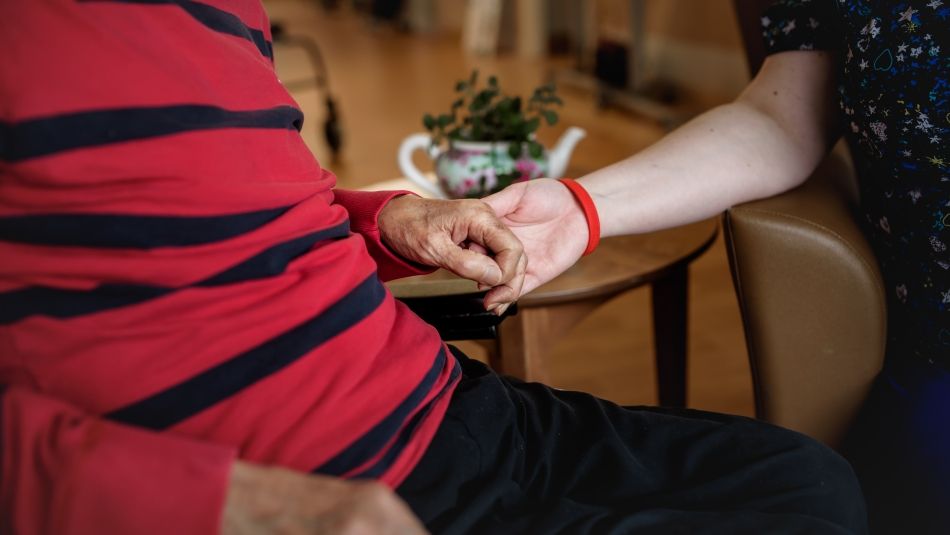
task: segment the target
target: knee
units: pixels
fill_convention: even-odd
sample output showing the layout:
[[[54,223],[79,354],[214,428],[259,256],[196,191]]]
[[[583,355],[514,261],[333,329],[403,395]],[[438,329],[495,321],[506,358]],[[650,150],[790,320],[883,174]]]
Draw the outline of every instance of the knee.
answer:
[[[776,431],[783,434],[783,453],[785,468],[790,476],[785,492],[798,497],[797,502],[805,514],[822,518],[854,533],[867,533],[867,513],[864,499],[859,482],[851,466],[846,459],[829,447],[807,436],[794,432],[776,428]]]

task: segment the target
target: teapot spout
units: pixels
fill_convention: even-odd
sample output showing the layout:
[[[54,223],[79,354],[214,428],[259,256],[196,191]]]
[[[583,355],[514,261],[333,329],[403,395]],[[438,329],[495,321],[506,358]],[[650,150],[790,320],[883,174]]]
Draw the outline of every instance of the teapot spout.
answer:
[[[561,136],[554,147],[549,151],[548,160],[548,171],[547,176],[551,178],[561,178],[564,174],[567,168],[572,152],[579,141],[586,137],[586,131],[577,127],[569,127]]]

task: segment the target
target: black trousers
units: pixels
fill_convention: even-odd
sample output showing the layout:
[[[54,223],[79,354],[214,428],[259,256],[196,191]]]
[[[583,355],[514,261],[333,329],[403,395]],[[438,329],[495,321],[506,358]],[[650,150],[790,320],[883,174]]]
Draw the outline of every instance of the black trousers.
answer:
[[[498,376],[480,363],[457,354],[464,373],[444,421],[419,465],[397,490],[433,533],[653,533],[672,534],[866,533],[866,515],[862,495],[850,465],[830,449],[802,435],[750,419],[696,411],[621,407],[583,393],[562,391]]]

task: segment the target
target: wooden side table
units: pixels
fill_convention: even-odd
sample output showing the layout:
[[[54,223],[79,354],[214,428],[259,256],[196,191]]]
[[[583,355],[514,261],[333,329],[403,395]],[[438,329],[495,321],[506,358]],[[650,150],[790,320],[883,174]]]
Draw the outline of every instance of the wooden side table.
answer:
[[[662,406],[681,407],[686,405],[688,265],[707,249],[715,239],[718,229],[716,219],[711,219],[682,227],[646,234],[603,239],[598,250],[558,277],[518,300],[519,313],[501,323],[498,341],[492,341],[489,351],[492,366],[496,371],[526,380],[543,382],[546,378],[544,356],[561,335],[603,303],[623,292],[647,284],[651,285],[659,400]],[[396,297],[409,297],[473,293],[476,285],[442,270],[432,274],[393,281],[387,284]]]

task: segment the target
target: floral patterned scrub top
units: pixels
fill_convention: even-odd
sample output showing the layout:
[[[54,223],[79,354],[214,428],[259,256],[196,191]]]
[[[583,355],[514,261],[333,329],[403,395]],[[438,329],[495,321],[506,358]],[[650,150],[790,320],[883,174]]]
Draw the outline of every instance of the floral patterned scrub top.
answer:
[[[858,171],[862,211],[867,223],[866,232],[880,262],[888,295],[888,358],[920,358],[950,371],[950,168],[950,0],[889,1],[885,0],[781,0],[764,13],[761,22],[769,53],[793,50],[831,49],[839,54],[837,89],[841,124]]]

